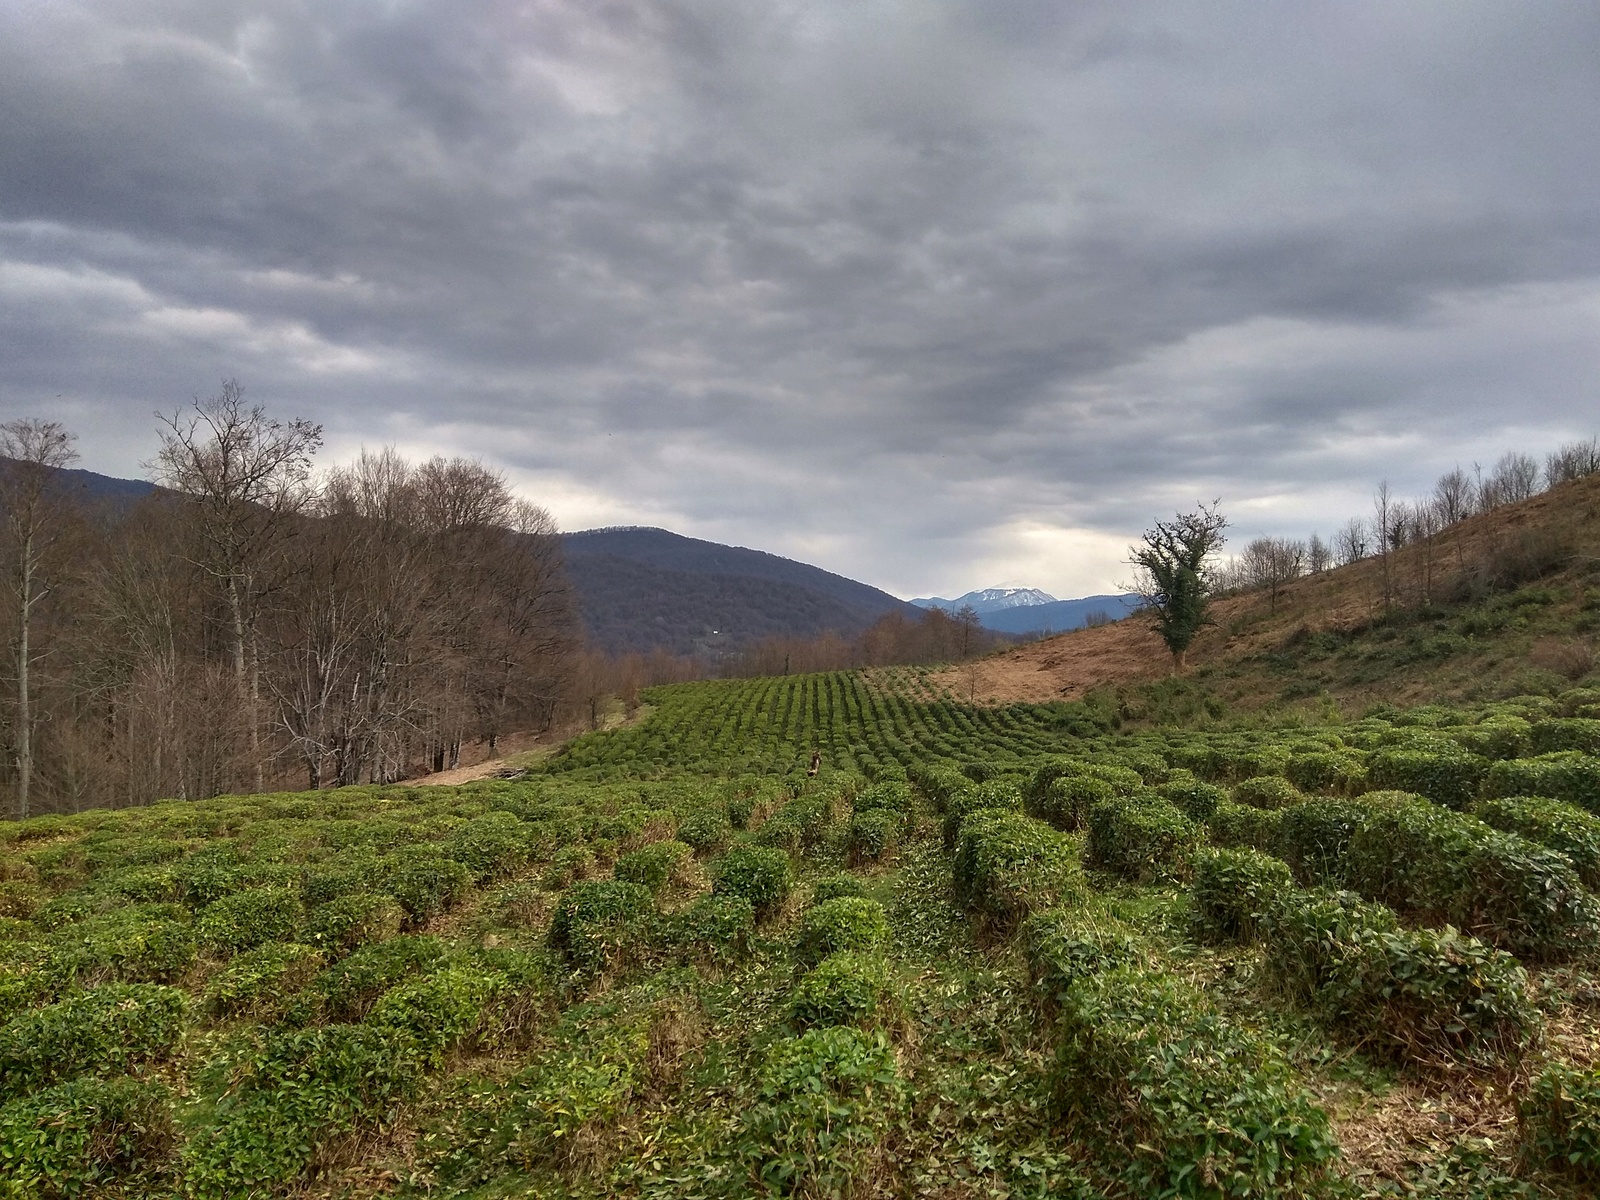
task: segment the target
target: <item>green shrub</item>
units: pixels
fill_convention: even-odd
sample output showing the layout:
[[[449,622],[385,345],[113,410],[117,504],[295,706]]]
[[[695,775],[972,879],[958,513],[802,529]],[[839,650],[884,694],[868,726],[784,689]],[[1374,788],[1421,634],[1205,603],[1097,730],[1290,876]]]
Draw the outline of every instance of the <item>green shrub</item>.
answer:
[[[1424,796],[1435,803],[1454,809],[1463,809],[1477,798],[1490,767],[1486,759],[1461,751],[1450,753],[1405,749],[1385,749],[1375,754],[1368,765],[1369,782],[1376,788],[1407,791]]]
[[[1315,1187],[1339,1153],[1326,1116],[1296,1080],[1280,1051],[1224,1019],[1190,985],[1134,966],[1115,966],[1082,976],[1062,994],[1057,1089],[1069,1117],[1087,1142],[1101,1147],[1106,1166],[1134,1196],[1223,1197],[1301,1194]]]
[[[466,866],[451,859],[438,856],[419,846],[417,852],[401,853],[386,860],[378,877],[376,888],[394,897],[406,911],[412,924],[419,925],[449,908],[465,894],[471,882],[471,873]]]
[[[1560,801],[1534,797],[1510,797],[1482,801],[1473,808],[1473,815],[1498,830],[1517,834],[1562,853],[1571,861],[1583,885],[1592,893],[1600,893],[1600,817]]]
[[[883,907],[875,900],[859,897],[839,897],[808,908],[801,918],[796,954],[801,963],[814,964],[839,951],[873,950],[888,939],[888,923]]]
[[[444,854],[467,867],[476,881],[498,878],[513,873],[528,861],[531,829],[510,812],[495,811],[470,819],[452,831],[443,844]]]
[[[1521,1103],[1522,1153],[1528,1161],[1590,1183],[1600,1182],[1600,1066],[1579,1067],[1554,1061],[1535,1077]]]
[[[866,886],[860,878],[847,872],[842,872],[817,879],[812,887],[812,904],[819,904],[841,897],[864,897],[868,894]]]
[[[957,833],[966,817],[972,813],[985,810],[1020,811],[1023,806],[1023,796],[1020,788],[1008,778],[972,786],[968,791],[951,796],[944,809],[944,834],[946,847],[955,845]]]
[[[1254,942],[1267,909],[1295,887],[1289,869],[1283,861],[1250,849],[1226,849],[1202,853],[1197,860],[1191,893],[1197,930],[1206,939],[1218,942]]]
[[[964,820],[957,838],[951,870],[957,901],[981,919],[990,936],[1007,937],[1029,914],[1082,896],[1086,889],[1071,840],[1041,821],[1007,810],[980,810]]]
[[[660,892],[693,854],[691,847],[681,841],[663,841],[653,843],[623,856],[615,863],[614,874],[616,879],[641,885],[654,894]]]
[[[250,949],[268,942],[288,940],[295,933],[303,913],[298,892],[286,887],[250,888],[224,896],[205,908],[197,924],[197,936],[201,945],[215,953],[230,954]]]
[[[1232,790],[1231,798],[1234,803],[1267,810],[1282,809],[1301,802],[1306,798],[1285,777],[1273,775],[1264,775],[1250,778],[1236,784]]]
[[[668,928],[668,938],[691,958],[714,963],[736,962],[748,953],[755,926],[755,908],[745,896],[710,895],[699,898],[694,904],[671,919]]]
[[[305,942],[327,952],[340,953],[396,936],[403,926],[406,914],[396,901],[387,896],[370,893],[353,893],[339,896],[312,909],[304,922],[302,936]]]
[[[135,1064],[165,1059],[174,1051],[184,1031],[187,1003],[184,994],[173,988],[154,984],[107,984],[75,994],[55,1004],[22,1012],[0,1029],[0,1097],[82,1074],[123,1071]]]
[[[1402,930],[1391,909],[1361,901],[1350,893],[1313,891],[1289,893],[1264,916],[1264,961],[1269,977],[1293,1000],[1306,1006],[1337,1034],[1380,1055],[1427,1065],[1450,1059],[1487,1067],[1518,1059],[1537,1027],[1538,1015],[1528,1000],[1526,975],[1513,957],[1454,930]]]
[[[50,1087],[0,1107],[0,1155],[4,1161],[5,1178],[0,1181],[0,1195],[44,1199],[106,1194],[120,1184],[136,1194],[147,1194],[138,1182],[158,1170],[174,1140],[171,1097],[161,1084],[128,1078],[109,1080],[83,1078]]]
[[[867,1033],[845,1026],[823,1026],[774,1043],[762,1074],[758,1096],[743,1114],[737,1147],[761,1188],[784,1195],[849,1196],[859,1180],[873,1177],[889,1155],[883,1131],[893,1127],[906,1105],[906,1091],[898,1076],[894,1054],[882,1033]]]
[[[1562,800],[1600,816],[1600,758],[1569,751],[1536,758],[1495,763],[1490,767],[1484,792],[1489,797],[1538,796]]]
[[[736,795],[727,802],[726,810],[732,829],[743,830],[748,827],[758,803],[754,795]]]
[[[830,954],[807,973],[791,992],[788,1005],[789,1019],[798,1027],[851,1025],[862,1027],[870,1025],[879,1014],[889,996],[889,979],[887,965],[880,955],[846,950]]]
[[[1280,832],[1285,815],[1291,809],[1271,810],[1230,803],[1219,805],[1205,824],[1207,839],[1214,846],[1221,848],[1251,848],[1267,853],[1275,853],[1280,843]]]
[[[419,1062],[390,1030],[347,1025],[330,1026],[269,1034],[256,1051],[234,1067],[237,1083],[217,1106],[211,1125],[193,1135],[184,1147],[184,1177],[187,1191],[198,1200],[229,1200],[233,1197],[287,1194],[327,1138],[381,1117],[397,1100],[411,1094],[420,1077]]]
[[[1367,819],[1371,806],[1367,802],[1333,799],[1312,799],[1283,812],[1279,824],[1277,849],[1299,881],[1304,884],[1336,883],[1342,880],[1350,840]]]
[[[542,882],[545,888],[552,891],[564,889],[574,882],[586,878],[595,868],[595,855],[587,845],[571,845],[562,847],[555,852],[542,878]]]
[[[731,836],[733,828],[726,807],[714,805],[697,810],[686,817],[680,822],[677,834],[679,840],[688,845],[698,854],[705,854],[719,849],[727,843]]]
[[[224,1017],[248,1015],[264,1018],[279,1010],[286,999],[306,986],[320,968],[322,955],[310,946],[288,943],[270,943],[239,955],[207,981],[203,999],[204,1007],[214,1015]]]
[[[551,946],[562,952],[571,964],[583,970],[596,971],[619,966],[640,949],[646,938],[645,920],[655,912],[650,890],[639,884],[615,880],[593,880],[574,884],[563,893],[555,908],[549,935]]]
[[[484,1019],[485,1007],[503,991],[507,982],[499,973],[455,965],[403,983],[382,994],[364,1021],[370,1026],[395,1031],[414,1045],[418,1054],[431,1066],[440,1066],[446,1053],[477,1032]]]
[[[116,980],[128,982],[171,982],[189,969],[196,957],[195,937],[188,925],[173,919],[168,907],[139,905],[92,917],[67,926],[51,936],[53,969],[64,978],[85,985]]]
[[[1206,822],[1220,805],[1227,802],[1227,793],[1219,786],[1190,777],[1172,779],[1157,789],[1159,794],[1193,821]]]
[[[1285,776],[1296,788],[1307,793],[1334,793],[1348,795],[1359,793],[1367,785],[1367,771],[1361,760],[1352,754],[1333,751],[1312,751],[1294,754],[1286,765]]]
[[[1549,958],[1565,956],[1592,946],[1600,939],[1600,902],[1585,892],[1568,858],[1517,835],[1496,831],[1475,818],[1419,801],[1376,806],[1352,837],[1346,854],[1345,881],[1362,895],[1434,924],[1447,922],[1515,953]]]
[[[1057,1012],[1067,990],[1084,975],[1139,961],[1148,955],[1130,938],[1116,931],[1086,927],[1081,914],[1075,910],[1057,908],[1034,913],[1023,923],[1021,936],[1031,981],[1047,1010]]]
[[[851,861],[857,864],[881,859],[896,848],[904,819],[900,811],[885,808],[859,812],[853,817],[847,833],[848,854]]]
[[[907,772],[908,781],[926,796],[936,811],[945,813],[952,801],[974,790],[975,784],[958,771],[942,766],[919,765]]]
[[[445,959],[446,948],[439,938],[430,936],[401,935],[388,940],[361,947],[344,960],[324,970],[312,982],[311,989],[321,997],[325,1011],[336,1021],[358,1021],[384,991],[410,977],[433,969]]]
[[[1600,719],[1569,717],[1542,720],[1532,725],[1532,744],[1535,754],[1545,754],[1563,751],[1578,751],[1591,755],[1600,754]]]
[[[910,784],[896,779],[876,783],[858,793],[853,802],[853,810],[858,815],[870,811],[889,810],[903,815],[911,813],[913,802]]]
[[[1140,881],[1187,878],[1200,840],[1200,827],[1159,796],[1149,794],[1135,798],[1098,802],[1089,811],[1085,860],[1089,865],[1125,878]]]
[[[1064,775],[1051,780],[1038,794],[1030,790],[1025,808],[1029,815],[1045,821],[1057,829],[1069,831],[1081,828],[1085,821],[1088,810],[1094,803],[1115,798],[1116,792],[1112,785],[1103,780],[1084,775]]]
[[[781,908],[789,892],[792,876],[788,856],[777,850],[758,847],[745,847],[731,850],[710,863],[714,895],[741,896],[750,901],[759,919],[764,919]]]
[[[1448,731],[1446,737],[1471,753],[1493,760],[1520,758],[1530,753],[1533,747],[1532,728],[1527,719],[1509,714],[1494,717],[1474,726],[1459,727]]]

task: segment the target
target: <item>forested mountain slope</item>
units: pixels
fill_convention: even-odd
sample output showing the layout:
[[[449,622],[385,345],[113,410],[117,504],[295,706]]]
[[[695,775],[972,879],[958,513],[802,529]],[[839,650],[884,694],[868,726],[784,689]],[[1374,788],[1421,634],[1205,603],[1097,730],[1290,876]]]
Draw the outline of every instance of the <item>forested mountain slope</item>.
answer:
[[[568,573],[578,593],[583,621],[594,644],[614,652],[664,649],[679,654],[717,655],[771,636],[814,636],[830,630],[850,638],[887,613],[910,607],[888,593],[812,566],[768,553],[690,538],[659,529],[630,527],[577,532],[563,535]]]

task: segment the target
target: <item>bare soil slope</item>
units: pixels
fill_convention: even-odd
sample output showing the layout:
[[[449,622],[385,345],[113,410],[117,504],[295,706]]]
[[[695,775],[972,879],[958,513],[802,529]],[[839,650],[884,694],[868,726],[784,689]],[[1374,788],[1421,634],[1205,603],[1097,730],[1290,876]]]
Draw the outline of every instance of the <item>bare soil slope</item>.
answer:
[[[1338,696],[1403,700],[1469,691],[1533,668],[1581,677],[1600,606],[1600,483],[1599,475],[1555,487],[1539,496],[1471,518],[1423,542],[1290,583],[1275,599],[1262,590],[1220,598],[1213,606],[1214,623],[1189,650],[1190,674],[1226,685],[1235,700],[1249,702],[1324,690]],[[1114,624],[1075,631],[943,671],[933,682],[980,703],[1040,702],[1080,697],[1090,689],[1162,678],[1172,673],[1170,654],[1146,622],[1135,616]],[[1496,610],[1537,582],[1536,615],[1524,612],[1497,624]],[[1411,651],[1381,650],[1396,639]],[[1429,632],[1396,632],[1420,624]]]

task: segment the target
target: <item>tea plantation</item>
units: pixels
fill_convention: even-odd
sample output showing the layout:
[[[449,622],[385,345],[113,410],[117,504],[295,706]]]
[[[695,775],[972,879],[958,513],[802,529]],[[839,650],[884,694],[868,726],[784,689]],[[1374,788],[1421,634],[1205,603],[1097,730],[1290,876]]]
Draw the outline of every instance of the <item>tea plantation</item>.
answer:
[[[460,787],[378,787],[181,802],[0,825],[0,1196],[905,1197],[1592,1196],[1600,1177],[1600,690],[1453,708],[1379,709],[1357,720],[1125,730],[1092,703],[970,708],[906,671],[680,685],[656,690],[640,725],[577,739],[535,773]]]

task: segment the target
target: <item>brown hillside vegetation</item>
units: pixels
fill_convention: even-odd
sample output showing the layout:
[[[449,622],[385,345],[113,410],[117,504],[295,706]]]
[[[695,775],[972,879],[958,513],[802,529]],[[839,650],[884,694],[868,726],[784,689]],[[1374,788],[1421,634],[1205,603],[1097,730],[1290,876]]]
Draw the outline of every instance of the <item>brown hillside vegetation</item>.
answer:
[[[1265,590],[1225,596],[1213,604],[1213,624],[1191,647],[1189,675],[1216,688],[1225,698],[1247,705],[1326,693],[1344,701],[1441,699],[1519,689],[1551,676],[1578,678],[1594,669],[1593,629],[1600,628],[1600,479],[1599,475],[1561,484],[1531,499],[1492,510],[1404,548],[1290,582],[1274,600]],[[1135,616],[1116,623],[1075,631],[941,672],[933,681],[961,698],[993,704],[1079,698],[1093,689],[1159,679],[1172,674],[1170,654],[1145,621]]]

